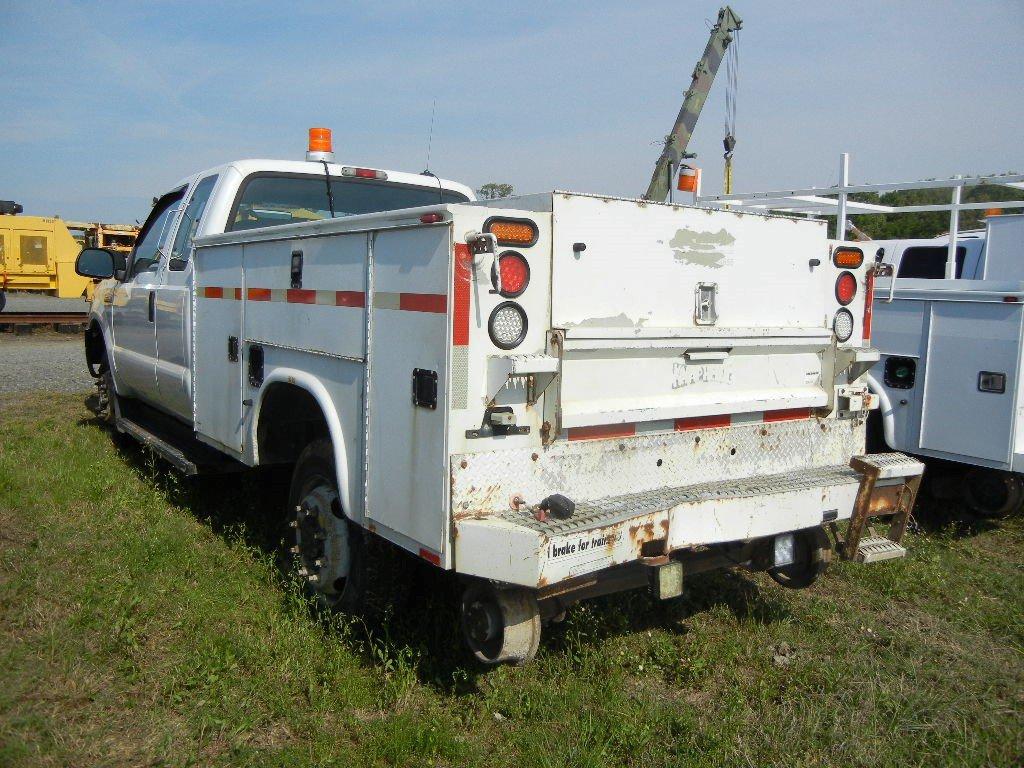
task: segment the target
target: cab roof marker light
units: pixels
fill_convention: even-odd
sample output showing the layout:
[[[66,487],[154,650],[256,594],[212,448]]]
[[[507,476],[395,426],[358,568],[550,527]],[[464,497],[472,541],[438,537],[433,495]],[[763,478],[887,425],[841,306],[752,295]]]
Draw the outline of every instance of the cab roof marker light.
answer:
[[[381,180],[387,180],[388,177],[386,172],[379,170],[366,168],[350,167],[346,166],[341,169],[341,176]]]

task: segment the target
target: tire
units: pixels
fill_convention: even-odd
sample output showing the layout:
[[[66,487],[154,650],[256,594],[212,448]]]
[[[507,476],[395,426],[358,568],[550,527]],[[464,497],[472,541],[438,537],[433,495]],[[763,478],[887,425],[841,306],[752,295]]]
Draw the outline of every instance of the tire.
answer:
[[[963,489],[964,500],[974,514],[981,518],[990,519],[1004,517],[1015,512],[1019,512],[1024,502],[1024,485],[1019,475],[1000,471],[980,468],[971,470],[964,478]]]
[[[120,405],[118,396],[115,390],[113,376],[108,363],[104,360],[101,365],[100,374],[96,381],[98,393],[96,409],[96,414],[103,423],[109,426],[114,426],[120,413]]]
[[[0,312],[2,312],[5,307],[6,303],[6,295],[4,291],[0,291]]]
[[[767,569],[768,574],[777,584],[790,589],[801,589],[809,587],[826,571],[832,560],[833,548],[827,532],[821,527],[795,532],[795,562],[788,566]]]
[[[321,606],[333,611],[357,612],[362,608],[366,585],[365,548],[362,529],[352,523],[344,513],[338,494],[333,448],[329,438],[320,438],[310,443],[301,453],[295,465],[290,486],[287,515],[289,520],[288,548],[286,553],[289,565],[302,579],[305,592]]]

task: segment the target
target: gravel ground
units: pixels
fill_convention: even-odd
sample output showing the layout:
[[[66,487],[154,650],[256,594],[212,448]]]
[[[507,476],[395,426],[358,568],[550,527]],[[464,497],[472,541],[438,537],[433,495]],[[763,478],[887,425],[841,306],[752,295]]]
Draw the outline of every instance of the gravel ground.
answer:
[[[12,333],[0,333],[0,393],[27,391],[72,392],[84,392],[93,388],[93,379],[87,372],[82,337],[77,333],[58,333],[38,330],[30,334],[19,336]]]
[[[28,292],[7,292],[6,297],[6,306],[4,311],[21,312],[83,312],[88,310],[89,306],[88,302],[80,298],[64,299]]]

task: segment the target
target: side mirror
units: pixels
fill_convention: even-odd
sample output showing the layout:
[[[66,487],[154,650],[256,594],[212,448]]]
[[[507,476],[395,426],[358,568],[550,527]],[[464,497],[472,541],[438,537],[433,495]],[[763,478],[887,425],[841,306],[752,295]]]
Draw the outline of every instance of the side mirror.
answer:
[[[168,269],[171,271],[184,271],[187,266],[187,260],[176,257],[171,257],[168,262]]]
[[[97,248],[86,248],[81,251],[76,260],[75,270],[78,275],[89,278],[100,279],[105,279],[113,277],[115,272],[115,259],[113,253],[105,249]]]

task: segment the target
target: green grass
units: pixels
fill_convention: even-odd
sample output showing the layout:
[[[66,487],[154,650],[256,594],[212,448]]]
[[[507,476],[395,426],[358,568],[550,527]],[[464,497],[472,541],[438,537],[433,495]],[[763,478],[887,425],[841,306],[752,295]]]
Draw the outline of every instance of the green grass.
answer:
[[[1024,749],[1024,524],[1019,518],[980,530],[912,535],[908,559],[870,567],[840,564],[811,590],[787,592],[760,575],[722,573],[692,578],[682,601],[660,606],[638,591],[582,604],[547,632],[536,661],[525,668],[478,669],[463,653],[452,604],[459,591],[452,579],[418,566],[405,607],[392,612],[381,604],[360,620],[317,615],[278,567],[273,551],[280,533],[281,477],[246,477],[187,483],[95,425],[79,397],[41,396],[0,399],[0,766],[241,765],[621,766],[1020,765]]]

